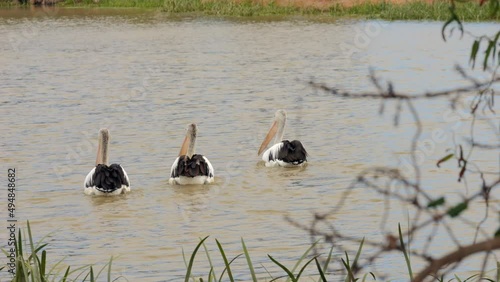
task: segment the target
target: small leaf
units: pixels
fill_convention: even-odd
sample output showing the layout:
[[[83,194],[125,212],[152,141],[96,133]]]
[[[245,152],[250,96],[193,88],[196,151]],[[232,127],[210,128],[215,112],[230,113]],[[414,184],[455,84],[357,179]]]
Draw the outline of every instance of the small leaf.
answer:
[[[452,153],[450,154],[449,154],[438,161],[436,165],[438,166],[436,167],[440,167],[440,164],[447,161],[453,157],[455,155]]]
[[[477,54],[478,51],[480,46],[480,42],[479,40],[475,40],[473,44],[470,57],[470,61],[468,62],[472,62],[472,68],[474,68]]]
[[[316,263],[317,268],[320,275],[321,281],[323,282],[327,282],[326,278],[322,269],[318,261],[316,256],[314,259]]]
[[[233,279],[232,272],[230,267],[230,263],[228,261],[222,246],[218,240],[217,239],[215,240],[226,267],[225,270],[227,270],[229,280],[232,282],[234,282],[234,277]],[[222,280],[222,276],[224,275],[224,272],[223,272],[220,277],[219,281]]]
[[[442,28],[442,32],[441,30],[443,40],[446,41],[446,37],[445,32],[447,26],[454,21],[454,20],[453,16],[452,18],[448,19],[445,23]]]
[[[466,210],[468,206],[468,202],[466,201],[459,204],[454,207],[450,208],[447,213],[451,218],[456,217],[461,214],[464,210]]]
[[[295,276],[297,282],[298,280],[299,282],[299,279],[305,269],[311,262],[317,258],[317,256],[314,257],[307,262],[305,264],[300,270],[296,277]]]
[[[463,177],[464,174],[466,169],[466,165],[464,165],[461,170],[459,174],[459,178],[458,181],[459,183]]]
[[[258,281],[256,277],[255,271],[253,265],[248,251],[244,242],[243,238],[241,238],[241,241],[243,249],[247,262],[251,274],[252,280],[253,282],[257,282]]]
[[[272,257],[269,254],[268,256],[272,261],[286,272],[289,278],[291,278],[291,280],[295,282],[296,280],[295,276],[290,271],[290,270],[276,260]]]
[[[187,269],[185,277],[185,282],[189,282],[189,278],[191,277],[191,272],[194,262],[195,257],[198,250],[201,246],[203,243],[209,236],[207,236],[201,240],[196,247],[192,253],[191,256]]]
[[[491,41],[490,41],[487,48],[485,52],[485,55],[483,63],[483,71],[487,69],[488,64],[488,60],[493,47],[495,46],[495,42]]]
[[[410,278],[410,280],[413,280],[413,273],[412,271],[410,257],[407,250],[406,251],[406,246],[405,246],[402,233],[400,224],[398,222],[398,228],[400,245],[405,258],[405,259],[407,265],[408,271]]]
[[[450,19],[447,20],[443,26],[441,32],[443,40],[446,42],[446,37],[445,33],[446,29],[452,22],[456,22],[461,33],[461,36],[463,36],[464,31],[462,23],[457,15],[455,10],[455,6],[453,2],[452,3],[452,4],[450,8],[449,8],[451,16]],[[450,30],[453,31],[453,30],[454,29]]]
[[[43,279],[44,281],[46,269],[46,251],[44,250],[43,249],[42,254],[40,269],[40,275]]]
[[[445,202],[445,198],[443,197],[441,197],[437,199],[430,202],[427,206],[427,208],[435,208],[444,204]]]
[[[346,281],[350,281],[354,282],[357,280],[355,279],[350,266],[349,264],[348,257],[347,258],[347,262],[342,258],[341,257],[341,261],[343,264],[348,273],[346,279]],[[347,253],[346,254],[347,256]]]
[[[495,233],[494,232],[494,237],[500,237],[500,229],[499,227]]]
[[[94,271],[93,273],[93,268],[94,267],[90,266],[90,280],[91,282],[95,282]]]
[[[68,277],[70,269],[70,266],[68,266],[62,280],[62,282],[66,282],[66,280]]]
[[[111,281],[112,281],[111,278],[111,269],[113,258],[114,257],[111,257],[108,265],[108,269],[107,280],[108,282]]]
[[[459,160],[459,167],[460,167],[463,160],[464,160],[463,157],[463,150],[462,145],[459,145],[460,152],[460,156],[458,162]]]

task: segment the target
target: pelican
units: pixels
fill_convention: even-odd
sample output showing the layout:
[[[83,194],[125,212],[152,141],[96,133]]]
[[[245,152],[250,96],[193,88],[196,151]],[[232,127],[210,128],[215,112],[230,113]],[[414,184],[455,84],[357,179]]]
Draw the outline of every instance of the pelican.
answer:
[[[84,189],[85,194],[90,195],[116,195],[130,192],[130,182],[127,174],[121,165],[115,164],[108,165],[108,145],[110,137],[108,129],[104,128],[105,129],[100,129],[98,137],[98,148],[97,152],[96,165],[85,178]]]
[[[278,110],[275,114],[274,121],[269,131],[259,149],[258,154],[259,155],[264,151],[262,158],[268,168],[269,167],[277,166],[288,167],[300,166],[307,162],[307,153],[301,142],[297,140],[290,141],[286,140],[283,140],[284,130],[286,122],[286,114],[285,110]],[[265,151],[264,150],[272,139],[275,137],[275,144]]]
[[[214,182],[214,170],[209,160],[204,155],[195,154],[195,148],[197,131],[197,127],[194,123],[188,125],[187,132],[178,157],[175,160],[171,168],[169,183],[182,185],[193,184],[208,184]]]

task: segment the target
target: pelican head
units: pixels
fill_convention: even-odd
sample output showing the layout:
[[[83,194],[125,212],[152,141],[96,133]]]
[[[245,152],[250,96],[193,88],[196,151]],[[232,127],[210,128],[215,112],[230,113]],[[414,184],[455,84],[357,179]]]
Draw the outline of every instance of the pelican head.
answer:
[[[285,125],[286,123],[286,111],[282,109],[276,111],[274,117],[274,121],[264,140],[261,145],[258,152],[258,155],[260,155],[268,145],[273,138],[276,137],[275,139],[275,143],[276,143],[280,142],[283,138]]]
[[[286,122],[286,111],[282,109],[280,109],[275,112],[275,116],[274,118],[275,122],[279,123],[284,125]]]
[[[197,127],[195,123],[194,123],[187,125],[186,135],[180,150],[179,156],[186,155],[189,157],[193,157],[192,156],[195,152],[195,144],[197,133]]]
[[[99,130],[98,141],[98,148],[97,152],[96,165],[101,164],[108,165],[108,148],[109,140],[110,138],[108,129],[104,128],[103,128]]]

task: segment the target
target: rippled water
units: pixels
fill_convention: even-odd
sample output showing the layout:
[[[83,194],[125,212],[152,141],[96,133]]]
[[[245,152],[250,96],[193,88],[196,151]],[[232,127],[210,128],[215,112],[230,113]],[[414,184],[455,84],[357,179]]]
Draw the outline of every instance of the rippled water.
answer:
[[[23,11],[2,10],[0,14],[0,88],[2,172],[13,166],[18,171],[17,216],[20,221],[30,220],[36,239],[49,233],[47,250],[53,262],[66,256],[65,263],[76,266],[92,263],[102,264],[114,255],[113,271],[131,281],[178,281],[185,274],[182,247],[189,254],[200,238],[209,235],[208,248],[213,250],[212,259],[221,265],[213,238],[220,240],[231,258],[241,252],[240,237],[244,238],[263,281],[268,279],[261,263],[273,273],[280,272],[265,256],[270,254],[291,265],[310,245],[309,235],[285,222],[285,215],[305,224],[311,221],[314,212],[327,210],[335,204],[347,185],[360,170],[375,165],[398,165],[408,150],[412,119],[404,113],[399,128],[392,127],[393,104],[387,104],[385,116],[378,116],[379,103],[371,100],[343,100],[311,89],[306,83],[311,78],[352,91],[373,90],[367,77],[370,65],[382,76],[395,82],[396,89],[413,93],[467,84],[452,70],[455,63],[467,64],[471,38],[443,43],[440,36],[441,23],[387,22],[344,20],[314,21],[310,19],[270,20],[248,20],[205,18],[170,18],[163,14],[130,10],[61,10]],[[110,161],[122,164],[130,176],[133,193],[122,197],[108,198],[87,197],[83,193],[83,180],[94,164],[97,144],[97,132],[103,126],[111,131]],[[271,123],[274,112],[281,107],[288,111],[288,120],[285,137],[302,141],[310,155],[308,167],[300,169],[265,168],[259,161],[257,150]],[[167,184],[169,170],[182,142],[186,125],[195,121],[199,128],[197,150],[211,160],[216,172],[216,184],[204,187],[180,187]],[[379,196],[358,188],[351,196],[349,205],[332,219],[342,230],[359,237],[378,238],[383,202]],[[424,161],[424,184],[439,192],[457,195],[455,172],[453,165],[437,171],[434,163],[453,145],[450,133],[445,142],[436,146]],[[433,129],[448,129],[457,124],[444,121],[442,113],[449,105],[443,101],[418,103],[426,129],[423,138],[427,138]],[[403,258],[395,257],[376,267],[394,274],[394,278],[406,277]],[[389,226],[406,221],[406,210],[394,205]],[[479,154],[479,161],[485,168],[495,170],[498,161]],[[496,32],[495,24],[470,24],[471,30]],[[444,238],[436,250],[442,252],[450,249]],[[471,239],[474,230],[463,229],[463,239]],[[456,125],[457,132],[467,132],[467,124]],[[203,273],[204,255],[200,255],[198,270]],[[475,218],[481,218],[482,210],[478,207]],[[237,277],[248,281],[246,272]]]

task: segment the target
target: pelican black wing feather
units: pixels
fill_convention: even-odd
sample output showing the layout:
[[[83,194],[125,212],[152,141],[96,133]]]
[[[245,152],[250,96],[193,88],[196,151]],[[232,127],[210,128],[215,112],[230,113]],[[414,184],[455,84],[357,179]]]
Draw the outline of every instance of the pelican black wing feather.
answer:
[[[297,165],[301,164],[307,161],[307,153],[301,142],[297,140],[290,141],[284,140],[282,145],[277,155],[277,159],[290,164]]]
[[[185,155],[180,156],[177,165],[176,169],[173,170],[171,176],[174,177],[183,176],[188,177],[205,176],[209,176],[209,168],[203,156],[204,155],[195,154],[190,158]]]
[[[121,166],[117,164],[112,164],[109,166],[102,164],[96,165],[95,171],[92,177],[92,183],[98,191],[105,193],[110,193],[120,188],[124,185],[129,186],[127,179]]]

